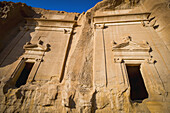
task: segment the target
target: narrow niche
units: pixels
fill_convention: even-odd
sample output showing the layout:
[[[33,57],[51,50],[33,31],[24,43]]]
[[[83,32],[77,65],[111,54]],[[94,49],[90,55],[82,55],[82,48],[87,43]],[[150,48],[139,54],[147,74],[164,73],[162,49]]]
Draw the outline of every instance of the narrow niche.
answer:
[[[148,93],[145,86],[144,81],[141,74],[140,69],[140,65],[126,65],[126,67],[129,79],[131,91],[130,89],[130,97],[132,101],[141,101],[147,98],[148,98]]]
[[[25,62],[25,65],[19,77],[16,82],[15,86],[18,88],[22,85],[25,85],[29,75],[34,64],[35,63],[29,62]]]

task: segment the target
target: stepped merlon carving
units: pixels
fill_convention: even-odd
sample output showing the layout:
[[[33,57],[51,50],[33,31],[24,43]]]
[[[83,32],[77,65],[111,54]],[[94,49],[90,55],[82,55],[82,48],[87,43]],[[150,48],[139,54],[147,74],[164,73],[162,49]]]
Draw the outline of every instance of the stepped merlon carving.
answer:
[[[124,50],[131,51],[148,51],[149,53],[150,49],[150,45],[149,47],[148,42],[144,41],[143,41],[139,43],[133,42],[131,37],[129,36],[122,39],[124,40],[120,43],[115,43],[117,42],[113,41],[113,49],[111,50],[116,51],[126,51]]]

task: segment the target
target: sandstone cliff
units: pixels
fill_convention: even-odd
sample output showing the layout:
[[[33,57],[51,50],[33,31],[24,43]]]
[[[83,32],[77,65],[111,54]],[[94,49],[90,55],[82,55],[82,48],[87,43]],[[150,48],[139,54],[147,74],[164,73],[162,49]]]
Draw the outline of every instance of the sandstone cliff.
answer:
[[[138,112],[160,112],[167,113],[170,109],[170,97],[168,94],[170,91],[169,84],[170,66],[169,51],[170,47],[169,32],[170,28],[169,25],[170,15],[169,0],[103,0],[90,9],[86,12],[81,14],[75,13],[69,13],[62,11],[53,11],[37,8],[32,8],[20,3],[15,4],[11,2],[1,2],[0,17],[0,31],[1,35],[0,48],[1,53],[0,68],[0,112],[44,112],[65,113],[69,112],[78,113],[83,113]],[[133,101],[130,96],[131,88],[125,75],[126,71],[123,67],[129,61],[137,64],[141,63],[140,69],[149,95],[146,99]],[[28,62],[35,62],[26,84],[16,87],[16,79],[20,72],[23,61]],[[125,47],[131,44],[134,48],[130,47],[129,51],[138,50],[129,54],[126,50],[124,55],[124,49],[121,49],[122,53],[119,56],[120,59],[114,59],[117,54],[113,53],[115,47]],[[148,43],[138,43],[144,40]],[[135,58],[141,55],[143,58]],[[24,22],[25,18],[27,21],[26,25]],[[127,22],[132,25],[127,26]],[[136,55],[131,57],[134,53]],[[136,44],[138,48],[136,50]],[[129,39],[125,37],[130,37]]]
[[[21,3],[16,3],[16,4],[11,2],[7,2],[3,1],[5,2],[0,2],[0,33],[1,37],[0,42],[0,50],[1,52],[8,43],[9,45],[9,42],[14,38],[11,38],[16,36],[18,32],[19,26],[23,26],[24,24],[24,18],[27,17],[32,17],[36,14],[34,10],[30,7],[25,4]]]

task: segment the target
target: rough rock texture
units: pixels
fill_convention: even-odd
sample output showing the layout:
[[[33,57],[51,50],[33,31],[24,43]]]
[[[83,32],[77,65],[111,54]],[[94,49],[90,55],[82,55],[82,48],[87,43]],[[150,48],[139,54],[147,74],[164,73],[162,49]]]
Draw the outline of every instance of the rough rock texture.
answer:
[[[30,7],[25,4],[21,3],[16,3],[16,4],[11,2],[7,2],[3,1],[5,2],[0,2],[0,36],[1,34],[0,43],[0,51],[2,51],[5,47],[6,45],[10,43],[13,38],[14,37],[16,36],[19,31],[18,32],[19,26],[23,26],[24,24],[24,18],[27,17],[32,17],[36,14],[34,10]]]
[[[170,14],[169,0],[103,0],[90,9],[85,13],[80,14],[76,13],[69,13],[62,11],[53,11],[37,8],[31,8],[22,3],[0,2],[0,31],[1,35],[0,48],[0,112],[38,112],[43,113],[47,112],[62,113],[91,113],[130,112],[151,112],[155,113],[157,112],[168,113],[170,110],[170,98],[169,94],[170,90],[169,86],[170,66],[169,52],[170,46],[169,32]],[[145,99],[132,99],[132,87],[130,81],[130,75],[127,71],[127,66],[138,66],[142,76],[148,95]],[[34,63],[25,84],[16,87],[16,83],[22,74],[23,69],[27,63]],[[24,25],[24,19],[26,22]]]

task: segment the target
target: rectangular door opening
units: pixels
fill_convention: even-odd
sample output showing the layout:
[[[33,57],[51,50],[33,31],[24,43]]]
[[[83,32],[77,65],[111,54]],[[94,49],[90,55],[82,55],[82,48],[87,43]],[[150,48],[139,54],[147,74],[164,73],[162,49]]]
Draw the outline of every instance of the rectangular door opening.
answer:
[[[19,77],[16,82],[15,86],[18,88],[22,85],[25,85],[29,75],[34,64],[35,63],[30,62],[26,62],[24,67]]]
[[[130,97],[132,101],[139,100],[143,100],[147,98],[148,98],[148,93],[145,86],[140,70],[140,65],[134,65],[136,66],[132,65],[126,65],[126,67],[129,79],[131,89],[130,92]]]

